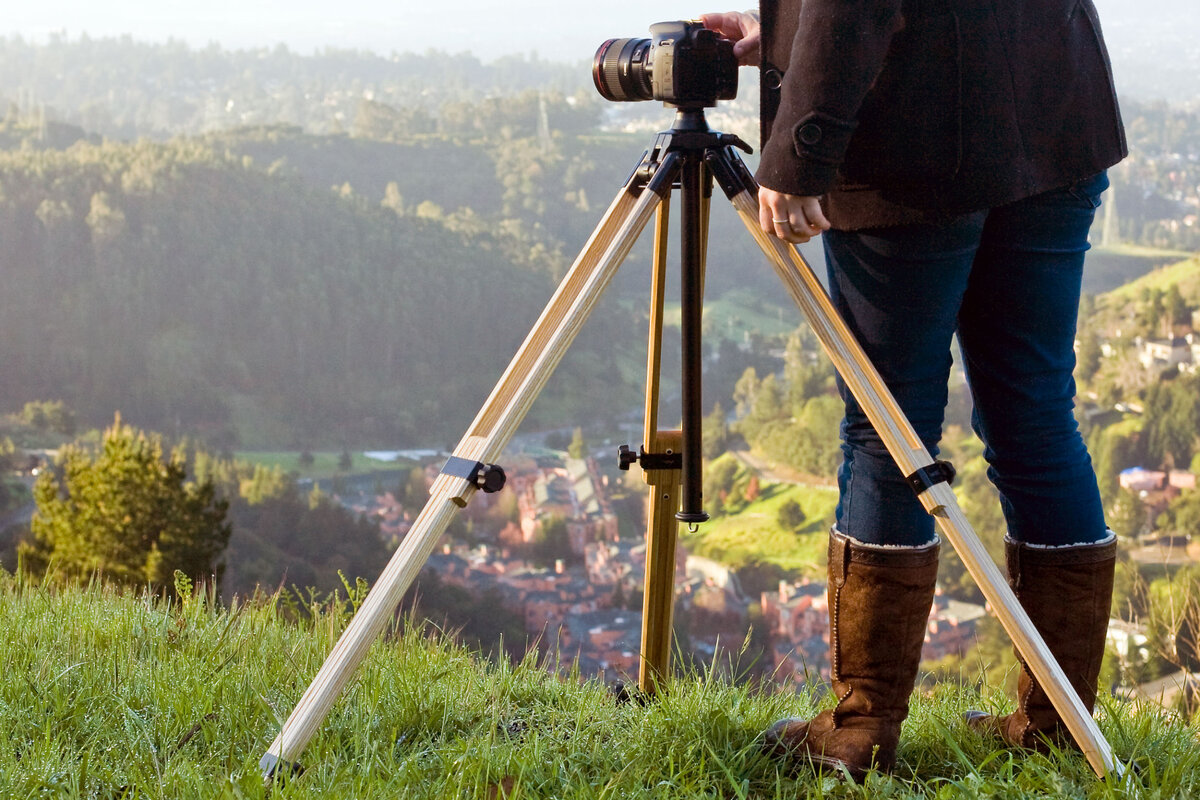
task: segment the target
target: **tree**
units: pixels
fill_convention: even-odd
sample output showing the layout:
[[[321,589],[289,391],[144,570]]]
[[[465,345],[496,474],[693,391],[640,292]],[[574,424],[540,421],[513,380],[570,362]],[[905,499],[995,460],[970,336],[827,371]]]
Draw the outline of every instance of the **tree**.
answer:
[[[414,467],[410,471],[405,484],[403,503],[410,506],[422,506],[428,499],[430,485],[423,467]]]
[[[743,492],[743,496],[747,503],[751,503],[758,499],[760,492],[760,484],[759,477],[756,473],[751,475]]]
[[[726,500],[733,490],[736,480],[741,469],[740,462],[731,455],[727,454],[718,458],[710,464],[704,474],[702,492],[705,502],[705,507],[710,514],[717,515],[722,512]]]
[[[14,492],[10,489],[5,475],[13,468],[15,453],[15,447],[10,438],[0,438],[0,513],[5,513],[14,502]]]
[[[1157,288],[1143,290],[1142,299],[1144,303],[1142,314],[1148,338],[1156,338],[1160,333],[1160,324],[1166,312],[1164,301],[1164,294],[1162,290]]]
[[[1169,325],[1173,326],[1186,324],[1190,322],[1191,316],[1191,308],[1183,297],[1177,284],[1172,284],[1168,289],[1164,298],[1165,311]]]
[[[1184,492],[1170,501],[1167,509],[1159,518],[1156,525],[1156,529],[1174,532],[1181,535],[1192,535],[1200,530],[1200,492],[1193,490]]]
[[[351,455],[348,450],[344,449],[339,456],[338,465],[338,469],[342,471],[348,471],[352,468],[353,460]]]
[[[39,430],[48,430],[70,436],[75,433],[75,414],[61,401],[32,401],[25,403],[21,415],[22,421]]]
[[[122,424],[118,414],[113,425],[105,431],[97,454],[75,444],[64,447],[59,473],[48,470],[40,476],[33,490],[38,507],[31,526],[36,540],[21,547],[24,563],[41,572],[50,564],[68,577],[85,578],[97,573],[121,583],[170,587],[177,570],[196,580],[219,578],[224,568],[221,558],[231,536],[231,527],[226,521],[227,501],[216,499],[213,483],[187,483],[184,455],[180,449],[165,458],[161,438]]]
[[[567,521],[563,516],[554,513],[543,520],[528,548],[530,560],[539,565],[550,566],[558,559],[570,560],[572,556]]]
[[[262,464],[256,464],[250,477],[241,481],[239,485],[239,494],[249,505],[258,505],[270,499],[281,497],[288,493],[293,486],[292,479],[284,473],[279,465],[270,468]]]
[[[1162,381],[1151,386],[1147,394],[1145,406],[1146,432],[1146,454],[1151,463],[1164,464],[1169,460],[1174,465],[1182,467],[1189,464],[1195,451],[1195,443],[1200,426],[1200,381],[1180,376],[1174,380]]]
[[[703,455],[705,459],[711,460],[716,458],[726,451],[728,439],[728,430],[726,422],[724,409],[720,403],[716,403],[711,413],[702,419],[702,443]]]
[[[587,457],[588,450],[581,427],[576,427],[573,431],[572,438],[567,449],[568,456],[574,459],[583,459]]]
[[[1100,369],[1102,353],[1099,337],[1090,329],[1080,335],[1080,345],[1077,358],[1077,374],[1081,381],[1086,382],[1090,381]]]
[[[1144,503],[1136,492],[1124,488],[1120,488],[1107,516],[1109,525],[1114,532],[1123,537],[1134,538],[1142,534],[1145,530],[1147,513]]]
[[[788,499],[778,507],[776,519],[778,524],[783,530],[791,532],[799,531],[808,519],[799,503],[793,499]]]
[[[748,415],[752,410],[759,387],[759,382],[756,370],[752,367],[748,367],[737,381],[732,395],[735,402],[735,412],[737,417],[742,418]]]

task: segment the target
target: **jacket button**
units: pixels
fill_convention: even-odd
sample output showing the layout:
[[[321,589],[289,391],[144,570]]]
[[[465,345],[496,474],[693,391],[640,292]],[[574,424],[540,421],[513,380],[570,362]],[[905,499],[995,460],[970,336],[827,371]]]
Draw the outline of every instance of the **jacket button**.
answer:
[[[817,144],[822,139],[823,133],[819,125],[810,122],[803,125],[797,133],[797,137],[800,142],[806,145],[812,146]]]
[[[777,90],[781,88],[782,84],[782,73],[777,69],[772,68],[764,71],[763,76],[764,85],[771,90]]]

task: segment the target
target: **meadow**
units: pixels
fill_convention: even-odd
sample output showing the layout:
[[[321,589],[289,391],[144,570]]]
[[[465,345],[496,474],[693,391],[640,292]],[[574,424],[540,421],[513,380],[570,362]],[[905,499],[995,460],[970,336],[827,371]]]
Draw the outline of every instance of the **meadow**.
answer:
[[[319,600],[278,593],[218,603],[212,593],[180,583],[176,599],[93,584],[62,588],[2,575],[0,586],[0,797],[123,798],[643,798],[1033,798],[1190,798],[1200,793],[1198,728],[1153,706],[1135,707],[1104,697],[1097,717],[1118,758],[1136,765],[1123,779],[1098,780],[1080,754],[1065,751],[1048,756],[1006,750],[969,732],[959,720],[964,708],[1008,708],[1003,694],[949,684],[922,687],[916,692],[894,775],[871,774],[862,786],[803,770],[793,775],[760,753],[760,732],[779,716],[809,714],[829,701],[819,690],[797,694],[729,682],[724,664],[677,676],[667,694],[646,704],[615,702],[608,686],[577,674],[552,676],[533,655],[516,664],[489,660],[455,645],[445,632],[406,624],[402,617],[376,646],[302,758],[304,773],[265,787],[257,763],[361,599],[357,592]]]

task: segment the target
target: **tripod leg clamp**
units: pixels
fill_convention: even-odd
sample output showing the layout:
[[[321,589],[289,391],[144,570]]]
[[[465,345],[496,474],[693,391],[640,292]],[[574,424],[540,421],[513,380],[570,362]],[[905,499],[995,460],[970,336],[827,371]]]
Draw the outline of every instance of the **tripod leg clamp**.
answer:
[[[920,468],[906,478],[907,482],[918,496],[936,484],[943,483],[952,484],[957,472],[951,462],[939,460],[925,467]]]
[[[502,489],[506,482],[506,476],[504,470],[498,465],[484,463],[455,456],[450,456],[440,471],[444,474],[463,478],[486,493],[493,493]]]

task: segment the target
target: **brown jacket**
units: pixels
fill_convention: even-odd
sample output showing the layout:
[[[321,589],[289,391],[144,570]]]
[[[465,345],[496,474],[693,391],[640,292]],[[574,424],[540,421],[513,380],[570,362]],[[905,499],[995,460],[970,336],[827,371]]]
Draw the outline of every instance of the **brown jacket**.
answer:
[[[1092,0],[762,0],[762,157],[756,176],[761,185],[795,195],[825,195],[833,226],[844,229],[904,222],[991,207],[1079,181],[1119,161],[1127,152],[1108,57]]]

